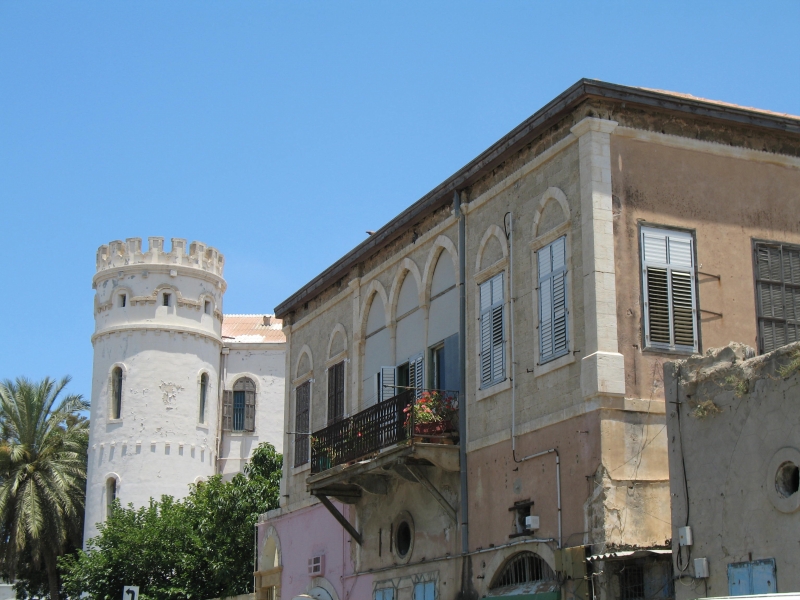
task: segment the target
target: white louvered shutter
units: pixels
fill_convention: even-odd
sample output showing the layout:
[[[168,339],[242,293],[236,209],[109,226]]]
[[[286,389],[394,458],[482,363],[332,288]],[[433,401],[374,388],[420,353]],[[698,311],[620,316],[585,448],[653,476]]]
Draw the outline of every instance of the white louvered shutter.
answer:
[[[566,246],[566,237],[562,237],[537,251],[539,290],[539,324],[540,364],[547,362],[568,353],[567,279],[565,250]]]
[[[502,272],[480,285],[480,366],[481,388],[485,388],[500,382],[505,378],[504,334],[505,327],[504,302],[504,276]]]
[[[691,233],[642,227],[641,236],[645,332],[645,343],[647,347],[694,352],[698,351],[695,291],[694,239]]]
[[[396,367],[381,367],[380,374],[380,385],[378,401],[383,401],[393,397],[398,393],[396,389]]]

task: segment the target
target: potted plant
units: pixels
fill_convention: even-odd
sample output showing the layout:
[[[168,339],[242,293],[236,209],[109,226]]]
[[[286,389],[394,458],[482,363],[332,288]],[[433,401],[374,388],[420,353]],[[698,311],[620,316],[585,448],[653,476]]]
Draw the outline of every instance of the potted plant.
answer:
[[[442,436],[452,429],[452,418],[455,412],[453,405],[452,398],[448,395],[438,391],[425,391],[403,410],[406,415],[405,426],[410,436]],[[413,422],[413,431],[410,430]]]

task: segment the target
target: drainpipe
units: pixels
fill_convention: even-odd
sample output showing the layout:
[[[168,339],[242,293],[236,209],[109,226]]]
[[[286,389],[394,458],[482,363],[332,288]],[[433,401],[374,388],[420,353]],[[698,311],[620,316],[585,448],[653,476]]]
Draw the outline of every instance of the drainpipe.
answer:
[[[217,474],[219,474],[222,468],[220,456],[222,429],[222,421],[223,403],[224,389],[227,373],[227,359],[229,352],[229,348],[222,346],[220,358],[220,365],[218,377],[218,403],[215,451],[216,451]]]
[[[509,284],[511,300],[510,305],[510,327],[512,399],[511,406],[511,430],[512,456],[515,463],[519,463],[553,453],[555,454],[558,536],[558,548],[562,548],[562,518],[561,495],[560,460],[558,450],[553,448],[518,459],[516,455],[516,377],[514,316],[515,300],[513,282],[514,265],[513,254],[513,214],[509,212],[505,216],[509,219],[506,234],[509,241]]]
[[[455,190],[453,201],[456,216],[458,220],[458,250],[459,272],[459,360],[460,376],[459,389],[460,393],[459,402],[459,432],[461,519],[461,538],[462,554],[466,555],[469,551],[467,463],[466,451],[467,441],[467,408],[466,385],[466,244],[466,216],[461,209],[461,198],[459,192]]]

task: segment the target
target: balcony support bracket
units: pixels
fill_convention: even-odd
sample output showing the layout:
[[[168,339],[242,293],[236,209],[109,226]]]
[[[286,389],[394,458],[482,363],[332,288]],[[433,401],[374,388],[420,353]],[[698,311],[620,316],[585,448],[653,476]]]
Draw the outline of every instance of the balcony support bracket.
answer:
[[[363,538],[348,520],[343,516],[326,495],[321,492],[315,492],[315,495],[332,515],[342,526],[358,544],[363,546]]]
[[[406,465],[407,470],[412,473],[417,480],[434,498],[442,507],[455,524],[458,524],[457,514],[456,511],[449,503],[439,491],[430,481],[421,469],[421,468],[415,465]]]

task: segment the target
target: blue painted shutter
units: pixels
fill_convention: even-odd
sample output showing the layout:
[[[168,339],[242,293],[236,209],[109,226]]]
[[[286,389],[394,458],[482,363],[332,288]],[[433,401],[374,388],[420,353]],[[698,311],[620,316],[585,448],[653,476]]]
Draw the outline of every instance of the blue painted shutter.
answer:
[[[540,364],[568,353],[567,281],[565,249],[566,237],[562,237],[541,249],[537,252],[539,276],[539,326]]]
[[[734,596],[777,593],[776,567],[774,558],[754,561],[728,564],[728,570],[729,595]]]
[[[774,559],[765,559],[751,562],[752,572],[752,594],[771,594],[777,592],[776,577],[776,568]]]
[[[729,594],[731,596],[751,595],[750,569],[748,563],[732,563],[728,565],[728,572]]]

